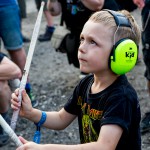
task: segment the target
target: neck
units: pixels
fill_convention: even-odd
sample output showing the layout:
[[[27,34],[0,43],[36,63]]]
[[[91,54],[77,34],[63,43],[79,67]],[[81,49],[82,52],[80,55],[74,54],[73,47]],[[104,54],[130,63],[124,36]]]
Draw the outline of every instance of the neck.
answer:
[[[119,76],[114,74],[108,75],[110,74],[106,75],[100,75],[98,76],[94,75],[94,83],[92,84],[91,91],[93,94],[96,93],[97,93],[104,90],[105,89],[113,83]]]

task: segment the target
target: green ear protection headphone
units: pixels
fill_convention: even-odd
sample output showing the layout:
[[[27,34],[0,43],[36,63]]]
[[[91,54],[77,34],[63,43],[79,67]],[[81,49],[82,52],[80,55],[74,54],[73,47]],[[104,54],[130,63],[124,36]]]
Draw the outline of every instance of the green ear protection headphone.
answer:
[[[114,44],[113,48],[110,55],[109,65],[112,71],[116,74],[121,75],[126,73],[133,69],[137,61],[138,53],[138,49],[136,44],[133,40],[126,38],[119,40],[118,42]],[[122,26],[131,28],[132,31],[132,27],[129,21],[126,17],[126,16],[120,13],[110,10],[105,10],[107,11],[113,16],[116,23],[118,27]],[[117,30],[116,31],[117,33]]]

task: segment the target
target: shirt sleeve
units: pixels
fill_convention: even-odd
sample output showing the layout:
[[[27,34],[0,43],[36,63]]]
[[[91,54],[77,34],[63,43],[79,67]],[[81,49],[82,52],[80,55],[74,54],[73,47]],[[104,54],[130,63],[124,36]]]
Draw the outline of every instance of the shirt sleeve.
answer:
[[[76,86],[76,87],[73,92],[73,93],[68,100],[64,107],[65,110],[69,113],[70,113],[74,115],[78,115],[80,109],[78,103],[78,86]]]
[[[89,74],[91,75],[88,75],[84,78],[81,80],[80,81],[75,88],[72,95],[70,97],[66,104],[65,103],[64,109],[69,113],[79,116],[81,115],[81,114],[82,109],[81,111],[82,104],[80,103],[85,103],[81,100],[83,96],[85,93],[85,89],[88,87],[86,87],[89,83],[89,82],[93,81],[93,75]]]

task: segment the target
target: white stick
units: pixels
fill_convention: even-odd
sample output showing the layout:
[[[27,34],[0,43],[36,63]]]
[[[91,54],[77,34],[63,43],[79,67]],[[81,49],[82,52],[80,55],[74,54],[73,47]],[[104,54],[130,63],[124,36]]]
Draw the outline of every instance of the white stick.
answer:
[[[0,124],[4,130],[9,136],[14,143],[19,147],[19,146],[23,145],[16,134],[15,133],[10,127],[5,120],[4,120],[2,116],[0,114]]]
[[[26,82],[27,82],[27,78],[28,76],[31,63],[33,55],[33,54],[35,47],[38,35],[39,30],[42,17],[42,16],[44,5],[46,3],[42,2],[41,5],[37,18],[34,28],[31,41],[27,57],[26,62],[24,69],[22,78],[20,83],[19,92],[19,97],[18,95],[20,105],[21,105],[22,97],[22,92],[25,88]],[[16,110],[18,111],[14,111],[13,114],[11,122],[11,127],[14,131],[15,130],[18,117],[19,113],[20,110]]]

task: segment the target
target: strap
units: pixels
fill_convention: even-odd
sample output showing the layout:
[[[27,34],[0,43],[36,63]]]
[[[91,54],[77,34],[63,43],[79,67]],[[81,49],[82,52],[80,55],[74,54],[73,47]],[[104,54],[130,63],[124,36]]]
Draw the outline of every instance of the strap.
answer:
[[[45,122],[47,117],[46,112],[42,111],[42,115],[40,121],[37,123],[35,123],[36,127],[36,130],[34,134],[33,140],[34,142],[39,144],[40,142],[41,133],[40,132],[40,128],[44,123]]]
[[[131,24],[129,20],[125,15],[115,11],[107,9],[103,9],[107,11],[113,16],[117,26],[128,27],[130,27],[132,30],[132,28]]]
[[[41,134],[40,131],[35,131],[33,139],[34,142],[38,144],[40,143]]]
[[[43,122],[45,122],[47,117],[46,112],[42,111],[42,115],[40,121],[37,123],[34,124],[39,127],[43,124],[45,123]]]

